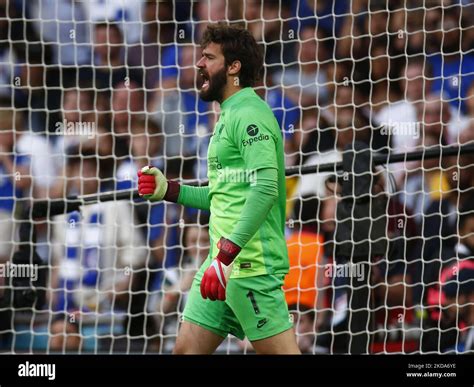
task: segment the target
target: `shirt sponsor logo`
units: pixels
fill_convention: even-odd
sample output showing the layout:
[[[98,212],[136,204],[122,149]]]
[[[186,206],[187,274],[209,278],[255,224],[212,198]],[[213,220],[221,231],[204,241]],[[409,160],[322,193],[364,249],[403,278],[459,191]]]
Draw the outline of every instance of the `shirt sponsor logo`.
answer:
[[[248,126],[246,130],[248,135],[252,137],[254,137],[258,134],[259,130],[257,126],[254,124],[252,124]]]
[[[246,131],[247,133],[251,138],[247,140],[242,140],[242,144],[245,148],[245,146],[250,146],[254,143],[260,141],[268,140],[270,139],[269,135],[260,134],[258,137],[259,129],[256,124],[252,124],[247,127]]]

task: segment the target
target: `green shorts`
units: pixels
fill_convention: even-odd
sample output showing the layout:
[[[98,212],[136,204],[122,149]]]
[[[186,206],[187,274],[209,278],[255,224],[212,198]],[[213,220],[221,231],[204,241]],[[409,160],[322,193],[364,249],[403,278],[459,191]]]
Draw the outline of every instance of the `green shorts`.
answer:
[[[264,275],[241,278],[233,278],[228,281],[225,301],[212,301],[208,299],[203,299],[200,292],[200,285],[204,270],[209,265],[203,265],[195,277],[187,301],[183,314],[183,320],[196,324],[225,338],[229,333],[242,340],[245,336],[251,341],[263,339],[279,334],[289,329],[293,326],[282,287],[284,275]]]

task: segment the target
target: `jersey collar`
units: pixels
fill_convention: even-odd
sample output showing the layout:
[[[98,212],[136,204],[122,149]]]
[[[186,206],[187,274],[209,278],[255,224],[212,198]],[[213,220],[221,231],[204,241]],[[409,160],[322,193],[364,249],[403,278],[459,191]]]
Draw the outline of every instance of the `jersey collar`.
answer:
[[[255,93],[252,87],[245,87],[235,93],[224,101],[221,105],[221,110],[225,110],[232,106],[233,105],[248,97],[255,94]]]

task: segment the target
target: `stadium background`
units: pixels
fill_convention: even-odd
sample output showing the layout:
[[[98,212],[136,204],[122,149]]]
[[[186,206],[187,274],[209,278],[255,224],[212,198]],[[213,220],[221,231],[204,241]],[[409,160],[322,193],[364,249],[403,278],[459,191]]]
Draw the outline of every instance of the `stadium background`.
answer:
[[[396,153],[465,144],[474,141],[474,5],[469,1],[440,0],[410,1],[222,0],[145,2],[140,0],[0,0],[0,258],[3,269],[22,245],[18,232],[22,224],[32,225],[29,246],[34,246],[42,276],[34,283],[39,291],[35,303],[13,297],[15,288],[26,283],[1,275],[0,346],[1,352],[170,353],[192,276],[208,250],[207,214],[169,203],[147,204],[124,200],[83,206],[79,211],[33,219],[24,209],[37,200],[48,200],[51,204],[64,197],[135,188],[137,168],[150,164],[163,169],[167,177],[200,183],[206,179],[206,149],[220,107],[199,101],[197,91],[199,84],[194,65],[200,56],[199,38],[208,23],[224,20],[243,23],[261,44],[265,57],[265,68],[258,91],[272,108],[283,131],[287,167],[340,161],[345,147],[361,140],[373,151]],[[370,259],[370,290],[367,301],[370,317],[364,329],[371,342],[362,352],[462,352],[474,350],[474,264],[472,258],[474,158],[470,154],[389,165],[378,182],[389,198],[387,207],[390,248],[386,255]],[[292,268],[285,285],[301,349],[308,353],[351,353],[351,295],[348,275],[332,275],[336,198],[330,172],[288,177],[287,240]],[[228,338],[218,350],[222,353],[251,352],[249,344]]]

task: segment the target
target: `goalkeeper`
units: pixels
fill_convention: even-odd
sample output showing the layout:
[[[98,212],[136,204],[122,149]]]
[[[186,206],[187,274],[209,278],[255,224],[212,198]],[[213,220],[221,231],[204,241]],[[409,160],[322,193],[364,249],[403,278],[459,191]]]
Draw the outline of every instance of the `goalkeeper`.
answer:
[[[247,337],[258,354],[278,354],[299,353],[282,286],[285,275],[289,267],[284,231],[286,195],[283,146],[280,128],[270,108],[252,89],[262,69],[263,60],[256,41],[247,30],[219,23],[208,27],[202,38],[202,56],[196,65],[203,80],[199,96],[205,101],[217,101],[221,107],[221,113],[211,138],[208,150],[208,173],[209,185],[205,187],[193,187],[166,180],[161,171],[154,167],[144,167],[139,173],[139,194],[150,201],[165,200],[200,209],[211,210],[209,229],[211,245],[209,256],[195,276],[183,314],[183,320],[173,353],[212,354],[229,333],[241,339]]]

